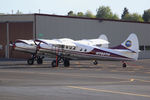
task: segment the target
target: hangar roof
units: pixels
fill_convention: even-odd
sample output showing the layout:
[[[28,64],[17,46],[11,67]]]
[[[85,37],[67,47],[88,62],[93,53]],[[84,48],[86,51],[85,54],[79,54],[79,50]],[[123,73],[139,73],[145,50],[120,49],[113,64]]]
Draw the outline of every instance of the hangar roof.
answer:
[[[126,21],[120,20],[106,19],[92,18],[81,17],[69,16],[65,15],[67,16],[63,15],[59,15],[45,14],[33,13],[35,14],[12,14],[0,15],[0,22],[15,21],[34,21],[35,16],[46,16],[55,17],[68,18],[81,19],[92,20],[107,21],[123,22],[135,23],[150,24],[150,22],[146,22],[132,21]]]

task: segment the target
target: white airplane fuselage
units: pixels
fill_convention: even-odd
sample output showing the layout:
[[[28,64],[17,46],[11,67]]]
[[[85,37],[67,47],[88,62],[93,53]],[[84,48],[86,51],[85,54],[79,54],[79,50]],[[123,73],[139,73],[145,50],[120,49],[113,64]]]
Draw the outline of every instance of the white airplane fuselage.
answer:
[[[108,60],[119,61],[117,60],[122,61],[127,61],[134,60],[136,59],[132,59],[128,57],[124,56],[124,52],[125,50],[121,50],[119,51],[115,49],[101,48],[94,46],[89,46],[84,44],[80,44],[76,43],[76,47],[70,46],[64,46],[63,48],[61,47],[57,47],[43,43],[41,43],[39,48],[39,52],[44,52],[56,55],[61,55],[66,58],[68,58],[72,60],[76,59],[83,60]],[[128,55],[130,55],[129,51],[127,51]],[[121,52],[123,51],[123,53]]]

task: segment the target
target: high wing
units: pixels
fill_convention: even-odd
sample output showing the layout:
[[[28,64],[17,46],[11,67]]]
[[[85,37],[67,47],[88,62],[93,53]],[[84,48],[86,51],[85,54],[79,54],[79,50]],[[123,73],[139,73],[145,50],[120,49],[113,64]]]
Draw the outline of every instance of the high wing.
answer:
[[[76,46],[75,43],[83,44],[88,45],[95,46],[104,47],[108,48],[108,43],[109,45],[108,39],[106,35],[103,34],[98,37],[100,38],[94,39],[89,39],[77,40],[73,40],[69,38],[54,39],[50,40],[48,39],[39,39],[35,40],[37,41],[49,44],[49,45],[58,46],[64,45],[69,46]]]
[[[95,46],[101,47],[104,48],[108,48],[108,43],[109,45],[108,39],[106,35],[103,34],[98,37],[100,38],[94,39],[85,39],[76,41],[76,42],[81,43],[86,45]]]
[[[67,38],[64,38],[60,39],[54,39],[50,40],[46,39],[38,39],[34,41],[44,43],[50,46],[57,46],[55,47],[60,46],[77,46],[73,43],[74,41],[74,40]]]

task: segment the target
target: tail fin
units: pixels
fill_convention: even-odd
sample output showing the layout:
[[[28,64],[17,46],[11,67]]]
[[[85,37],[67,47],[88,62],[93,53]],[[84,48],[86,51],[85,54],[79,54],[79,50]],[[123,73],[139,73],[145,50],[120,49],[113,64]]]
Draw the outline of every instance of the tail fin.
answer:
[[[123,46],[129,50],[130,50],[137,53],[138,51],[139,53],[139,44],[137,36],[135,33],[131,33],[127,39],[121,44]]]
[[[103,48],[108,48],[108,44],[109,44],[107,36],[105,34],[101,34],[98,39],[104,40],[105,41],[103,45],[102,43],[101,46]]]
[[[100,39],[108,41],[108,39],[106,35],[105,34],[101,34],[98,39]]]
[[[117,49],[122,50],[119,52],[123,51],[121,52],[125,55],[123,56],[126,56],[133,59],[137,60],[138,59],[139,49],[139,44],[137,36],[135,33],[131,33],[127,39],[122,43],[121,44],[121,45],[111,48],[113,49]]]

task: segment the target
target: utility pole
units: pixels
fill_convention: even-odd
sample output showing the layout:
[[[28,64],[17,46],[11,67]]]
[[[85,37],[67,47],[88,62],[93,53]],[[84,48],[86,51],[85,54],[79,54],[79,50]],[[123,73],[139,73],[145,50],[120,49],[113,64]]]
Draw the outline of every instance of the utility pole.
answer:
[[[39,10],[39,15],[40,13],[40,8]]]
[[[12,9],[12,13],[13,15],[13,11]]]

